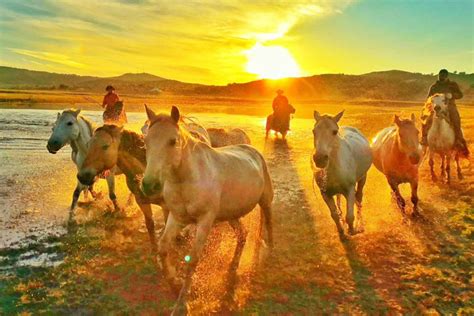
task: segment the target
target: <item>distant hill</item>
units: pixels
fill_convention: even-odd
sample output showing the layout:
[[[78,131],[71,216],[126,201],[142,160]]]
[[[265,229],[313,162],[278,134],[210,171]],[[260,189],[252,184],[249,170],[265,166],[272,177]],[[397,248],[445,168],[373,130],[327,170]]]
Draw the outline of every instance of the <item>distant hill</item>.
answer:
[[[252,98],[268,98],[273,96],[276,89],[281,88],[285,93],[293,98],[306,98],[326,100],[423,100],[426,96],[429,86],[436,80],[436,76],[395,70],[375,72],[361,75],[327,74],[281,80],[259,80],[246,83],[234,83],[223,86],[218,86],[188,83],[164,78],[146,73],[129,73],[114,77],[104,77],[82,76],[70,74],[62,74],[5,67],[0,67],[0,88],[21,89],[30,89],[63,90],[93,92],[103,91],[105,87],[110,84],[115,86],[120,93],[147,94],[201,95]],[[474,74],[450,74],[451,79],[458,82],[465,95],[465,101],[474,101]]]

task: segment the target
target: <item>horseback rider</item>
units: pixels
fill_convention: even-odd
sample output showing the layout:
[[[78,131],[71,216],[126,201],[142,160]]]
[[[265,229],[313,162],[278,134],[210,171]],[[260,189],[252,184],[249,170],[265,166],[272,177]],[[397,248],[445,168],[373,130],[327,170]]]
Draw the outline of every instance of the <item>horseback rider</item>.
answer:
[[[287,97],[283,95],[284,91],[280,89],[276,90],[277,95],[274,99],[272,104],[273,112],[270,125],[271,125],[273,130],[282,132],[283,140],[285,137],[286,133],[289,129],[290,119],[290,115],[295,112],[295,108],[291,105],[290,105]],[[267,125],[267,136],[269,129]]]
[[[449,72],[445,69],[441,69],[438,76],[438,80],[431,86],[428,94],[428,98],[437,93],[441,93],[445,94],[448,100],[448,105],[450,121],[455,133],[455,147],[458,152],[467,155],[469,154],[467,145],[462,133],[460,116],[454,100],[463,98],[463,95],[457,83],[448,79]],[[433,114],[431,111],[430,115],[423,114],[422,119],[424,121],[422,125],[422,139],[421,143],[423,146],[427,146],[427,135],[433,121]]]
[[[102,106],[105,110],[104,109],[103,117],[104,123],[108,123],[121,124],[127,123],[127,119],[124,107],[123,102],[119,100],[119,97],[115,90],[114,86],[108,85],[106,88],[107,93],[104,97],[103,101]]]

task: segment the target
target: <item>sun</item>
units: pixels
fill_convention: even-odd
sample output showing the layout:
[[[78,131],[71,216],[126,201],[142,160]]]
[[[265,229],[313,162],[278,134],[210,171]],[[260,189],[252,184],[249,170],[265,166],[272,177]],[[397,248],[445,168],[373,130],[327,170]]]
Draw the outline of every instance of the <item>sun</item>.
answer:
[[[249,73],[256,74],[261,79],[265,78],[268,79],[277,79],[289,77],[298,77],[302,74],[299,66],[290,53],[285,47],[275,45],[271,46],[265,46],[259,43],[254,46],[245,52],[248,60],[246,67],[246,71]]]

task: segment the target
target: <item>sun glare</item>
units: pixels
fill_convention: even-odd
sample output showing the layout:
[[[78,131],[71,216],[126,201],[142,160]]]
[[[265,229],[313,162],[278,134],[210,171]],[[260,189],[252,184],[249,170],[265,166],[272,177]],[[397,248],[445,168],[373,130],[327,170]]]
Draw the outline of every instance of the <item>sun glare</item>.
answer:
[[[259,78],[276,79],[291,77],[297,77],[301,75],[300,69],[297,63],[287,49],[281,46],[265,46],[259,43],[258,43],[253,47],[245,52],[248,59],[246,66],[246,71],[259,76]]]

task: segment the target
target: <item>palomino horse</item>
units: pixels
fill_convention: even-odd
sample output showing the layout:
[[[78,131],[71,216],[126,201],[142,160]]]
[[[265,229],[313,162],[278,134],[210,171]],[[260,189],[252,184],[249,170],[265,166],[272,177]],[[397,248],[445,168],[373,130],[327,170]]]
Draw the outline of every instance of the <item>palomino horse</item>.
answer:
[[[71,144],[72,152],[71,158],[79,171],[85,159],[87,153],[88,143],[92,136],[95,127],[93,123],[80,114],[80,110],[68,109],[58,114],[52,130],[52,133],[47,144],[47,148],[50,153],[55,154],[63,147],[67,144]],[[76,206],[81,192],[84,191],[85,196],[88,190],[95,196],[92,187],[93,183],[87,186],[82,184],[78,181],[74,192],[70,210],[70,221],[72,218],[72,213]],[[120,209],[119,208],[114,190],[114,171],[106,177],[109,190],[109,196],[113,203],[116,210]]]
[[[434,111],[433,121],[427,136],[429,152],[429,161],[431,176],[433,181],[438,181],[434,169],[434,155],[437,154],[441,157],[441,176],[443,179],[446,175],[446,182],[449,183],[451,179],[450,166],[451,159],[454,152],[455,136],[454,130],[450,123],[448,104],[449,100],[445,94],[436,94],[430,97],[429,97],[425,104],[425,108],[429,111]],[[462,180],[462,174],[458,154],[455,154],[455,158],[457,169],[458,178]]]
[[[316,121],[313,131],[314,139],[314,153],[312,159],[312,166],[315,180],[320,189],[322,197],[330,209],[331,215],[337,227],[341,239],[345,239],[344,227],[342,225],[338,210],[334,201],[334,195],[342,194],[346,198],[347,206],[346,221],[349,227],[349,233],[352,235],[363,231],[362,224],[362,216],[361,212],[362,204],[363,188],[366,182],[367,172],[371,165],[372,161],[372,156],[369,143],[358,129],[351,127],[339,127],[338,123],[344,112],[341,112],[334,117],[327,115],[321,116],[318,111],[314,111],[314,117]],[[358,229],[356,230],[354,226],[354,201],[357,205],[358,209]]]
[[[379,132],[374,139],[372,145],[374,164],[378,170],[384,174],[395,196],[399,208],[405,215],[405,207],[406,203],[400,193],[398,186],[402,183],[410,183],[412,192],[411,199],[413,206],[413,216],[419,216],[418,209],[418,197],[417,193],[418,185],[418,172],[422,151],[419,142],[419,132],[416,126],[416,119],[412,113],[411,119],[401,120],[396,114],[394,118],[395,126],[388,127]]]
[[[152,215],[151,204],[156,204],[161,206],[164,214],[165,222],[168,216],[168,210],[164,204],[161,194],[150,196],[145,196],[140,189],[140,181],[146,168],[146,157],[143,136],[132,131],[126,130],[119,126],[106,124],[96,130],[90,142],[89,149],[82,167],[78,173],[78,178],[81,183],[88,184],[92,181],[96,175],[113,168],[116,166],[122,170],[126,177],[127,186],[134,196],[136,201],[144,215],[146,225],[152,247],[152,251],[156,251],[156,241],[154,223]],[[210,145],[205,128],[194,123],[188,124],[183,123],[188,130],[196,135],[202,135],[200,139]]]
[[[266,163],[262,155],[254,147],[247,145],[227,146],[215,149],[204,143],[197,140],[181,126],[179,109],[172,107],[171,116],[162,114],[157,115],[148,109],[147,114],[151,124],[145,140],[147,151],[147,165],[142,184],[142,191],[148,195],[162,192],[166,204],[170,211],[164,233],[159,242],[159,251],[165,276],[173,287],[180,287],[176,280],[176,268],[170,264],[169,253],[171,244],[183,226],[196,222],[196,236],[191,252],[185,258],[186,264],[186,276],[173,312],[178,312],[185,308],[185,297],[191,283],[191,279],[201,255],[207,238],[215,222],[228,221],[237,236],[237,245],[230,268],[231,274],[237,270],[246,239],[246,233],[240,219],[260,204],[261,215],[265,223],[267,235],[265,239],[269,246],[273,245],[271,218],[271,206],[273,198],[273,190],[271,180]]]
[[[239,128],[234,128],[227,131],[221,128],[208,128],[207,131],[210,137],[212,147],[220,147],[238,144],[251,144],[250,139],[246,132]]]

